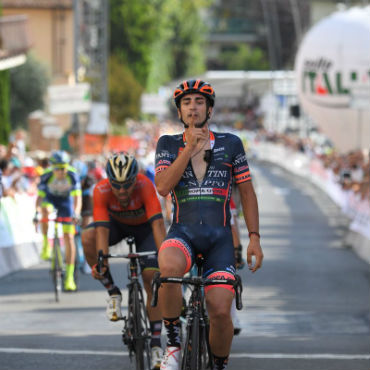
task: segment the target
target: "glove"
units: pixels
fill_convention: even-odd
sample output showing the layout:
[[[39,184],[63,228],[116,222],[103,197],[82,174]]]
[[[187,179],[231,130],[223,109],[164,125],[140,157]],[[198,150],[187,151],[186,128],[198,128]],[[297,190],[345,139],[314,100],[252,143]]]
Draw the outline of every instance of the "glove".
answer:
[[[236,269],[241,269],[244,267],[245,263],[244,259],[242,257],[242,247],[240,243],[237,247],[234,247],[234,253],[235,259]]]

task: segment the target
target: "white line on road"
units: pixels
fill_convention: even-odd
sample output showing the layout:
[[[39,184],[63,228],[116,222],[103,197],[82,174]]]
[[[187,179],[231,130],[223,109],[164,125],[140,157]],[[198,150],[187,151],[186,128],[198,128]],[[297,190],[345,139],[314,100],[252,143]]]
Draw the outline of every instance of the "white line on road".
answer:
[[[326,353],[298,354],[274,353],[235,353],[230,355],[231,358],[247,358],[270,359],[302,359],[313,360],[317,359],[336,360],[370,360],[370,354],[330,354]],[[18,353],[41,354],[79,355],[87,355],[110,356],[128,356],[128,352],[112,351],[102,351],[80,350],[70,350],[48,349],[13,348],[8,348],[4,347],[0,349],[0,353]]]

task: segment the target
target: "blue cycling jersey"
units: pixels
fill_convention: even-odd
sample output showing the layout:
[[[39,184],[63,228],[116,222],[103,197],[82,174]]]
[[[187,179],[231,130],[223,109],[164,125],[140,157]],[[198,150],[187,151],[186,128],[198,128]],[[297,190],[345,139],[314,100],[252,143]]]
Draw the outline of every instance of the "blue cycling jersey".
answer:
[[[210,132],[211,153],[205,176],[200,183],[196,177],[190,160],[179,182],[171,192],[172,199],[174,206],[173,223],[194,224],[206,224],[216,226],[229,226],[231,217],[229,204],[231,195],[233,178],[237,184],[251,180],[249,168],[242,142],[237,136],[229,133],[218,133]],[[185,133],[174,135],[163,135],[158,142],[156,152],[156,173],[164,170],[174,162],[186,145]]]
[[[71,217],[73,214],[73,196],[81,195],[81,188],[79,179],[77,174],[73,167],[68,166],[66,175],[64,179],[57,179],[53,172],[52,168],[46,170],[44,174],[40,177],[40,182],[38,186],[38,195],[43,198],[44,201],[52,204],[57,209],[59,217]]]

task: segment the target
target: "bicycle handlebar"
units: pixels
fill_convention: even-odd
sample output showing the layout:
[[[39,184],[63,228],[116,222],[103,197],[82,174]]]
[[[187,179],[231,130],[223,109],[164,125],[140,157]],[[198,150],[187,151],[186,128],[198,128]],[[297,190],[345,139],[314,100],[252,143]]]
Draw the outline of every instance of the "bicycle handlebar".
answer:
[[[242,307],[242,303],[241,296],[243,287],[242,286],[241,279],[239,275],[235,275],[235,280],[231,279],[206,279],[202,277],[198,276],[188,277],[160,277],[160,273],[158,271],[154,276],[152,283],[152,295],[151,306],[154,307],[157,305],[158,297],[158,289],[162,283],[169,283],[184,284],[196,286],[203,286],[201,287],[212,285],[231,285],[234,287],[236,299],[236,308],[241,311]]]
[[[102,267],[104,267],[104,259],[113,258],[119,258],[132,259],[139,258],[139,259],[150,255],[154,255],[158,253],[155,251],[139,252],[135,253],[119,254],[109,254],[111,253],[105,254],[104,254],[102,249],[98,251],[98,256],[97,271],[100,272]]]

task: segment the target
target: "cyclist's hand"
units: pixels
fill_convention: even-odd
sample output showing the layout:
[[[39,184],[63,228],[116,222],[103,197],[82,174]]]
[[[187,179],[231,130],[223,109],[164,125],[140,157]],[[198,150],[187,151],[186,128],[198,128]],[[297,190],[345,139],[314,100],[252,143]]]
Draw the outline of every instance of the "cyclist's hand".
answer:
[[[187,129],[186,136],[187,145],[192,149],[193,153],[193,154],[199,152],[202,148],[203,147],[205,142],[208,138],[208,130],[206,126],[199,128],[189,125],[191,126]],[[193,117],[191,118],[191,122],[194,126],[196,119],[197,118]]]
[[[37,229],[37,227],[40,221],[40,214],[39,212],[35,212],[34,218],[33,219],[33,223]]]
[[[72,222],[76,225],[80,225],[80,224],[82,220],[81,216],[77,214],[74,214],[72,217]]]
[[[104,279],[104,275],[108,268],[108,266],[104,266],[101,270],[100,273],[97,269],[97,264],[95,264],[91,269],[91,273],[92,277],[98,280],[102,280]]]
[[[250,239],[250,242],[247,249],[247,263],[249,268],[252,272],[256,272],[262,265],[263,256],[262,247],[261,249],[259,238],[255,237],[254,237]],[[253,266],[252,262],[252,259],[253,255],[255,258],[255,262]]]
[[[242,247],[240,244],[236,247],[234,247],[234,253],[235,259],[236,269],[241,269],[244,267],[245,263],[244,259],[242,257]]]

